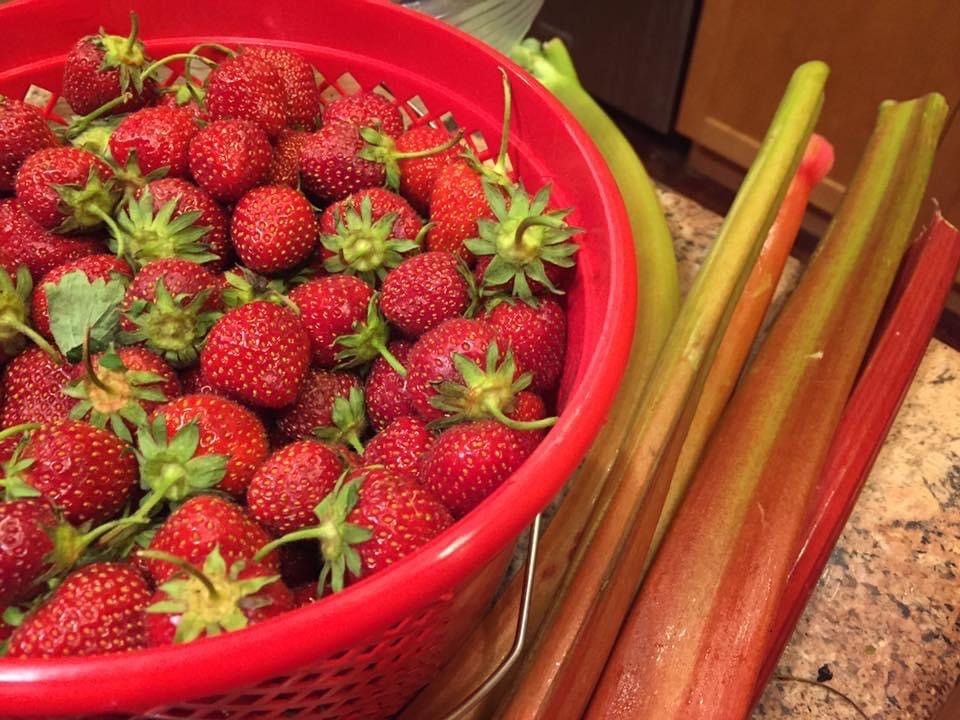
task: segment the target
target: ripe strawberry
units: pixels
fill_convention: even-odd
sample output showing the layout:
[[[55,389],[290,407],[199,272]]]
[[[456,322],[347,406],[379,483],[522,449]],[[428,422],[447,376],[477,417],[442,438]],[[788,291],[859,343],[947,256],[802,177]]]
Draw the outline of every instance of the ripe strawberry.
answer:
[[[84,656],[135,650],[146,646],[146,633],[144,611],[151,597],[149,586],[141,574],[130,564],[97,562],[83,567],[71,573],[36,611],[28,615],[10,638],[8,655],[12,657],[41,657]]]
[[[195,565],[202,564],[213,549],[218,546],[224,561],[231,565],[240,560],[250,562],[259,549],[272,540],[269,535],[239,504],[215,495],[198,495],[185,500],[160,526],[150,542],[148,549],[168,553]],[[148,558],[140,558],[155,583],[160,584],[170,579],[176,572],[177,568],[168,562]],[[271,572],[279,572],[278,552],[271,551],[259,562]]]
[[[404,158],[399,160],[400,178],[399,191],[421,214],[430,215],[430,199],[436,179],[443,167],[456,161],[462,154],[462,147],[456,144],[443,151],[419,157]],[[415,153],[442,146],[449,142],[453,137],[443,126],[420,125],[407,130],[396,138],[396,150],[401,153]]]
[[[272,185],[282,185],[296,189],[299,185],[299,159],[302,148],[309,134],[308,132],[289,129],[285,129],[275,141],[273,158],[266,183]]]
[[[508,477],[521,466],[533,449],[521,433],[527,432],[514,430],[494,420],[480,420],[451,426],[439,435],[421,465],[420,482],[434,493],[456,518],[461,518],[493,492]]]
[[[176,257],[168,257],[154,260],[144,266],[133,279],[126,292],[122,306],[123,312],[130,312],[133,305],[139,302],[154,303],[157,297],[158,281],[162,280],[164,288],[173,296],[186,295],[182,304],[187,304],[194,300],[199,294],[204,293],[206,298],[202,310],[212,311],[222,308],[222,300],[220,296],[221,285],[217,277],[204,266]],[[137,324],[124,317],[121,323],[124,330],[133,331]]]
[[[0,607],[29,598],[35,589],[35,583],[50,566],[47,556],[53,549],[51,534],[57,523],[53,509],[45,499],[26,498],[18,500],[0,503]]]
[[[406,388],[406,378],[387,362],[384,357],[375,359],[365,381],[364,393],[366,402],[366,411],[371,425],[376,432],[381,432],[394,420],[400,417],[416,415],[417,411],[411,401]],[[394,340],[389,343],[388,350],[401,365],[406,366],[413,343],[405,340]]]
[[[244,49],[242,53],[262,59],[274,69],[279,77],[285,95],[287,126],[309,130],[316,128],[323,113],[323,106],[320,90],[312,67],[303,57],[287,49],[279,48],[249,47]]]
[[[493,219],[494,215],[485,196],[481,174],[467,161],[456,161],[443,166],[436,175],[430,198],[430,218],[432,224],[425,239],[428,250],[437,250],[455,253],[472,265],[475,257],[464,245],[464,241],[479,236],[478,219]]]
[[[240,629],[295,608],[294,596],[276,573],[260,565],[237,562],[229,567],[216,547],[207,557],[201,569],[194,567],[194,572],[181,571],[161,585],[154,594],[146,611],[148,645],[157,646],[190,642],[198,638]]]
[[[355,375],[345,372],[336,372],[310,367],[295,403],[276,414],[276,424],[281,436],[288,440],[303,438],[315,438],[314,430],[318,428],[337,428],[334,416],[334,406],[337,399],[348,401],[353,388],[360,389],[360,381]],[[341,419],[348,425],[360,419],[345,415],[341,412]]]
[[[236,202],[249,190],[265,181],[272,162],[272,149],[267,134],[255,124],[244,120],[218,120],[199,130],[191,141],[188,156],[189,168],[197,184],[218,201],[228,203]]]
[[[305,197],[298,191],[284,186],[261,186],[251,190],[243,196],[235,206],[231,222],[231,237],[236,251],[244,265],[256,272],[269,274],[288,270],[300,264],[309,257],[317,243],[318,226],[312,207]]]
[[[116,275],[131,279],[133,273],[125,261],[112,255],[96,254],[87,256],[61,264],[47,273],[35,284],[31,297],[31,315],[34,328],[42,335],[49,339],[53,338],[50,331],[48,301],[45,287],[49,284],[55,285],[69,272],[80,271],[91,281],[98,279],[108,281]]]
[[[59,144],[39,109],[17,100],[0,95],[0,193],[8,193],[14,191],[14,178],[22,162],[30,155],[41,149],[55,146]]]
[[[98,524],[114,517],[125,505],[138,479],[137,463],[127,444],[111,433],[84,422],[65,420],[44,425],[32,432],[21,454],[7,468],[7,493],[17,495],[25,484],[37,491],[63,512],[65,518],[72,524],[77,525],[89,521]]]
[[[377,93],[361,91],[355,94],[343,96],[333,101],[326,106],[323,117],[325,124],[344,122],[357,127],[374,127],[383,133],[393,138],[399,137],[404,129],[403,118],[397,106],[385,97]]]
[[[330,202],[342,199],[362,189],[384,185],[387,178],[385,164],[360,156],[368,144],[357,126],[347,122],[335,122],[325,119],[325,124],[304,141],[299,158],[301,181],[308,194],[319,202]]]
[[[15,199],[0,199],[0,253],[14,268],[20,264],[27,265],[32,277],[40,278],[55,267],[66,262],[103,251],[103,242],[93,238],[70,237],[56,235],[38,225],[23,209]]]
[[[413,481],[419,481],[420,469],[423,459],[433,445],[434,437],[423,420],[410,416],[397,418],[369,441],[363,455],[363,460],[366,465],[382,465],[397,475]]]
[[[49,230],[56,229],[63,232],[96,228],[102,224],[102,216],[111,214],[118,198],[112,183],[113,174],[109,166],[95,155],[85,150],[69,147],[51,147],[34,152],[22,164],[14,181],[18,203],[40,226]]]
[[[476,297],[476,291],[469,279],[469,270],[455,254],[441,251],[431,251],[406,259],[386,276],[381,289],[380,308],[388,322],[409,337],[417,338],[447,319],[463,316],[468,313]]]
[[[165,178],[182,178],[188,176],[188,145],[198,129],[191,113],[184,109],[168,107],[149,107],[137,111],[125,117],[110,135],[109,146],[112,157],[119,166],[126,167],[133,153],[141,175],[147,175],[166,168]]]
[[[353,332],[355,323],[362,322],[366,317],[374,290],[359,278],[345,275],[331,275],[309,281],[290,292],[289,298],[300,310],[300,318],[309,336],[313,362],[321,368],[332,368],[338,364],[337,354],[344,349],[335,340]]]
[[[496,329],[499,338],[512,349],[518,373],[532,372],[531,390],[543,394],[556,389],[563,369],[566,346],[566,317],[562,306],[555,300],[549,297],[539,297],[535,308],[526,302],[500,302],[487,312],[485,317]]]
[[[142,72],[151,62],[142,43],[137,39],[138,25],[135,14],[131,14],[131,34],[127,37],[108,35],[102,31],[97,35],[86,36],[77,41],[70,50],[65,61],[62,87],[64,97],[75,112],[81,115],[87,115],[123,93],[128,92],[132,95],[129,100],[113,108],[110,112],[117,113],[128,112],[139,108],[150,102],[156,94],[156,84],[153,78],[142,78]]]
[[[179,430],[189,423],[196,423],[199,430],[199,441],[195,456],[222,455],[226,457],[226,472],[216,487],[239,499],[243,497],[255,472],[268,457],[267,437],[263,424],[255,414],[240,404],[220,396],[192,394],[182,396],[163,405],[154,412],[153,419],[162,414],[165,421],[168,436],[172,437]]]
[[[444,413],[431,404],[431,399],[437,395],[437,384],[446,381],[456,383],[462,382],[462,376],[455,363],[453,355],[458,354],[478,364],[484,364],[489,348],[497,341],[496,329],[489,323],[481,319],[454,318],[444,321],[418,339],[408,355],[406,366],[408,372],[406,384],[408,396],[421,417],[429,421],[443,417]]]
[[[308,367],[310,356],[310,338],[300,318],[288,309],[265,301],[256,301],[231,310],[218,320],[209,333],[200,355],[203,372],[213,385],[256,407],[279,408],[292,404],[296,399]]]
[[[417,238],[423,226],[423,221],[407,200],[398,194],[382,187],[372,187],[363,189],[328,206],[320,215],[320,231],[325,234],[333,234],[337,231],[338,215],[341,220],[348,209],[358,210],[363,200],[369,198],[371,206],[371,218],[376,221],[389,214],[396,215],[392,229],[392,237],[412,240]]]
[[[287,123],[287,103],[284,85],[272,63],[252,53],[241,53],[223,61],[211,71],[206,81],[205,103],[211,120],[239,120],[251,122],[258,126],[272,139],[278,136]]]
[[[316,521],[314,509],[334,488],[346,467],[343,457],[334,447],[320,441],[307,439],[297,441],[276,451],[262,464],[253,477],[247,491],[247,504],[253,517],[271,532],[280,535],[313,525]]]
[[[199,214],[194,222],[195,226],[208,228],[206,234],[202,236],[201,241],[209,252],[220,259],[207,261],[203,264],[212,270],[217,271],[229,265],[233,259],[233,249],[229,241],[228,232],[229,225],[227,215],[217,202],[202,188],[179,178],[163,178],[149,183],[147,187],[153,199],[153,210],[156,214],[169,202],[176,200],[175,210],[171,216],[171,222],[185,214],[195,212]],[[153,258],[162,256],[154,252]]]
[[[59,364],[39,347],[30,347],[9,362],[3,371],[2,384],[4,391],[2,412],[0,416],[0,425],[5,428],[26,423],[51,423],[66,419],[75,401],[64,394],[63,389],[77,374],[78,368],[67,363]]]

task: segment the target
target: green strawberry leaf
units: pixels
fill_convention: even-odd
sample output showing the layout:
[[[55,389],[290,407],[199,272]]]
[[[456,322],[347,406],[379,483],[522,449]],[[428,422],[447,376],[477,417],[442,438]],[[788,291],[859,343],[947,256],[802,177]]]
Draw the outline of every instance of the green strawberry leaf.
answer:
[[[68,360],[76,362],[81,359],[85,336],[89,328],[90,345],[89,353],[106,351],[115,339],[119,329],[120,305],[125,293],[124,283],[117,279],[108,281],[98,279],[91,282],[83,271],[77,270],[66,274],[56,283],[46,283],[44,288],[48,301],[51,332],[59,349]]]

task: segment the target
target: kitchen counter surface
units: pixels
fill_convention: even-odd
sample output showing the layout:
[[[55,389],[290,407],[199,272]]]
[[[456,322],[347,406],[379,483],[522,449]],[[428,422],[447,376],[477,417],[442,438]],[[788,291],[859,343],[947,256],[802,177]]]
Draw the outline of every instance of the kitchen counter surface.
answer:
[[[777,670],[777,676],[822,682],[852,699],[869,719],[931,720],[960,675],[960,584],[957,577],[960,558],[960,353],[933,340],[859,500]],[[751,720],[846,720],[864,717],[838,695],[815,684],[783,679],[771,681]],[[666,189],[660,195],[674,234],[683,290],[688,287],[720,225],[721,217]],[[793,263],[783,281],[794,282],[800,267]]]

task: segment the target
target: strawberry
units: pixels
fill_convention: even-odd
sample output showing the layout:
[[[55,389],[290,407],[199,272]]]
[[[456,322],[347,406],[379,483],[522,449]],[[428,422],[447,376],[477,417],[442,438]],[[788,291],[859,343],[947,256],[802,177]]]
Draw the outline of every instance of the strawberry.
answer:
[[[547,417],[546,406],[541,396],[531,391],[521,391],[515,395],[513,402],[513,409],[508,413],[508,417],[512,420],[530,427],[534,426]],[[528,448],[531,453],[542,440],[546,434],[546,429],[517,430],[518,440]]]
[[[68,521],[75,525],[90,521],[96,524],[107,521],[119,513],[127,501],[138,477],[137,464],[127,445],[113,434],[84,422],[66,420],[43,425],[32,433],[21,454],[7,464],[5,484],[8,498],[40,494],[61,510]]]
[[[169,107],[152,107],[139,110],[125,117],[111,134],[109,142],[110,152],[114,161],[121,167],[125,167],[134,155],[141,175],[148,175],[162,169],[166,170],[165,177],[185,178],[189,173],[187,160],[189,144],[198,129],[189,110]]]
[[[195,565],[202,564],[211,551],[218,546],[223,559],[231,565],[240,560],[250,562],[261,547],[270,541],[270,536],[239,504],[215,495],[199,495],[187,499],[162,523],[149,543],[148,549],[168,553]],[[140,558],[152,578],[158,584],[164,583],[176,573],[177,568],[168,562],[147,558]],[[271,572],[279,572],[279,560],[277,552],[269,552],[259,562]]]
[[[363,460],[366,465],[382,465],[397,475],[413,481],[419,481],[420,467],[424,457],[429,452],[435,437],[429,430],[425,422],[418,417],[399,417],[394,420],[368,442],[363,455]]]
[[[71,573],[36,611],[28,615],[10,638],[8,652],[10,657],[41,657],[84,656],[135,650],[146,646],[146,632],[144,610],[150,600],[151,592],[144,577],[130,564],[97,562],[85,566]]]
[[[274,142],[274,154],[266,183],[272,185],[282,185],[296,189],[299,185],[299,159],[302,148],[309,134],[304,131],[285,129]]]
[[[196,120],[207,122],[211,121],[209,115],[200,98],[200,90],[195,85],[193,91],[185,81],[178,81],[169,86],[164,88],[159,93],[155,105],[159,107],[168,107],[179,108],[187,112]]]
[[[337,398],[348,402],[352,389],[360,389],[360,381],[355,375],[345,372],[336,372],[310,367],[295,403],[279,412],[276,417],[276,424],[281,436],[289,440],[300,438],[315,438],[314,430],[318,428],[336,428],[334,408]],[[341,412],[341,419],[350,424],[359,419]]]
[[[181,571],[162,584],[154,594],[146,611],[148,645],[157,646],[189,642],[201,637],[217,635],[221,632],[241,629],[294,608],[294,596],[276,573],[264,567],[239,561],[228,567],[218,548],[214,548],[204,561],[202,569],[190,565],[189,571]]]
[[[53,338],[51,333],[47,294],[45,289],[47,285],[55,285],[69,272],[80,271],[90,280],[102,279],[108,281],[115,276],[122,276],[128,279],[132,277],[132,271],[125,261],[112,255],[96,254],[66,262],[47,272],[35,286],[31,296],[31,316],[34,327],[40,334],[49,339]]]
[[[454,162],[461,156],[462,148],[456,144],[443,151],[422,156],[399,159],[400,178],[399,193],[408,200],[416,210],[425,215],[430,215],[430,199],[436,179],[443,167]],[[421,152],[447,144],[454,137],[442,126],[419,125],[408,129],[396,138],[396,150],[404,154]]]
[[[419,337],[445,320],[470,314],[477,295],[465,264],[453,253],[441,251],[430,251],[407,259],[389,273],[384,280],[380,297],[380,308],[388,322],[402,333],[411,338]]]
[[[427,249],[455,253],[472,265],[475,257],[463,244],[467,239],[478,237],[478,219],[493,219],[493,212],[488,203],[482,183],[482,175],[467,161],[457,161],[445,165],[438,171],[430,197],[430,218],[432,223],[426,238]]]
[[[137,302],[155,303],[157,296],[158,282],[162,280],[163,286],[173,296],[185,295],[184,304],[191,303],[200,293],[205,293],[205,300],[202,309],[206,311],[213,311],[222,308],[220,293],[221,284],[216,276],[203,266],[177,257],[168,257],[154,260],[142,267],[128,287],[122,305],[122,310],[129,313]],[[125,330],[132,331],[138,326],[128,318],[124,318],[121,325]]]
[[[375,359],[366,378],[364,389],[367,414],[372,427],[377,432],[382,431],[390,422],[399,417],[416,415],[417,411],[411,401],[406,389],[406,379],[383,357]],[[394,340],[389,343],[388,349],[392,356],[402,365],[406,365],[413,343],[405,340]]]
[[[167,434],[172,437],[178,431],[189,423],[196,423],[199,430],[199,439],[195,456],[221,455],[226,458],[225,473],[216,488],[242,499],[255,472],[267,458],[268,450],[266,432],[260,419],[252,412],[243,406],[231,400],[213,395],[192,394],[182,396],[165,404],[154,412],[153,420],[162,415],[166,425]]]
[[[205,89],[205,103],[211,120],[237,120],[248,121],[258,126],[272,139],[278,136],[287,123],[287,97],[281,79],[271,62],[252,53],[240,53],[221,62],[207,77]]]
[[[256,301],[231,310],[218,320],[209,333],[200,355],[203,372],[213,385],[256,407],[279,408],[292,404],[296,399],[310,360],[310,338],[301,319],[290,310],[265,301]]]
[[[516,362],[518,373],[530,372],[533,376],[529,389],[542,394],[555,390],[559,383],[564,364],[566,345],[566,317],[562,306],[555,300],[549,297],[539,297],[535,307],[525,302],[500,302],[486,312],[485,318],[496,328],[498,336],[511,348]]]
[[[249,47],[244,49],[243,53],[263,60],[273,68],[279,77],[284,93],[286,105],[287,126],[309,130],[316,128],[323,113],[322,99],[313,68],[303,57],[289,50],[281,48]]]
[[[302,184],[307,193],[317,201],[328,202],[342,199],[362,189],[384,185],[386,181],[386,168],[382,162],[365,158],[361,154],[368,144],[361,135],[361,131],[356,125],[346,122],[332,122],[325,118],[325,125],[307,137],[301,149],[299,161]]]
[[[18,500],[0,503],[0,607],[29,598],[35,589],[36,582],[50,566],[47,556],[53,549],[51,534],[57,523],[53,509],[45,499],[26,498]]]
[[[112,109],[113,113],[129,112],[143,106],[151,101],[156,93],[156,84],[152,77],[143,77],[142,73],[150,63],[145,47],[137,38],[138,26],[136,15],[131,12],[131,31],[128,37],[108,35],[102,31],[97,35],[86,36],[78,40],[69,51],[65,61],[62,87],[64,97],[75,113],[87,115],[123,93],[130,93],[131,99]]]
[[[203,374],[201,366],[198,364],[179,370],[179,378],[184,395],[216,395],[224,397],[222,394],[215,390]]]
[[[33,106],[14,99],[0,95],[0,193],[8,193],[14,191],[14,178],[22,162],[30,155],[41,149],[56,146],[59,142],[50,129],[40,110]]]
[[[56,235],[41,227],[27,214],[15,199],[0,199],[0,253],[14,268],[20,264],[26,265],[32,277],[40,278],[58,265],[89,255],[103,251],[103,243],[96,239]]]
[[[272,149],[267,134],[258,126],[251,122],[240,120],[218,120],[199,130],[190,143],[188,155],[189,168],[197,184],[219,202],[234,203],[252,188],[264,182],[269,172],[272,160]]]
[[[174,220],[187,213],[200,213],[194,222],[194,226],[207,228],[207,232],[200,239],[210,253],[219,259],[205,261],[205,266],[215,271],[225,268],[233,259],[233,250],[228,237],[229,222],[226,213],[209,194],[198,186],[178,178],[163,178],[149,183],[147,187],[153,199],[153,210],[156,214],[169,202],[176,200],[175,209],[170,219]],[[157,252],[153,252],[152,257],[162,257]]]
[[[375,127],[381,132],[393,138],[400,136],[404,129],[403,118],[397,106],[385,97],[375,92],[361,91],[353,95],[341,96],[326,106],[323,117],[325,125],[342,122],[358,127]]]
[[[96,228],[102,224],[104,216],[110,216],[118,198],[112,182],[113,173],[108,165],[95,155],[85,150],[69,147],[51,147],[37,151],[25,159],[18,170],[15,181],[17,200],[23,209],[43,228],[64,232]]]
[[[331,445],[315,440],[299,440],[276,451],[262,464],[253,477],[247,491],[247,504],[253,517],[271,532],[280,535],[313,525],[316,521],[314,509],[334,488],[345,469],[344,458]]]
[[[344,275],[332,275],[312,280],[290,291],[289,298],[300,310],[302,322],[309,335],[313,362],[321,368],[332,368],[338,364],[337,354],[344,348],[337,345],[337,339],[353,332],[355,323],[362,322],[366,316],[374,291],[370,286],[357,277]]]
[[[312,207],[305,197],[297,190],[284,186],[275,185],[254,188],[244,195],[235,206],[231,222],[231,237],[236,251],[244,265],[256,272],[268,274],[281,272],[295,267],[308,258],[317,243],[318,226]]]
[[[48,423],[67,419],[75,401],[62,393],[63,388],[76,376],[78,369],[74,366],[65,363],[59,364],[40,348],[33,347],[27,349],[8,363],[3,372],[2,383],[4,394],[0,425],[5,428],[26,423]]]

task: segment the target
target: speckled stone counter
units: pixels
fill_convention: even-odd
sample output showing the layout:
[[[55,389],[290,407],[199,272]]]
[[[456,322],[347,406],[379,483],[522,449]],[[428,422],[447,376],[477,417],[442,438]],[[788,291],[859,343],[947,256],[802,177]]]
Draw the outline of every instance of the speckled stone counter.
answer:
[[[822,681],[854,700],[870,719],[930,720],[960,676],[960,583],[957,576],[960,559],[960,353],[933,341],[841,538],[776,672],[780,676]],[[848,720],[862,717],[849,703],[824,688],[787,679],[770,683],[751,720]],[[686,289],[719,227],[720,218],[683,197],[665,190],[660,196],[674,232],[683,285]],[[791,265],[784,283],[791,283],[799,273],[799,266]]]

